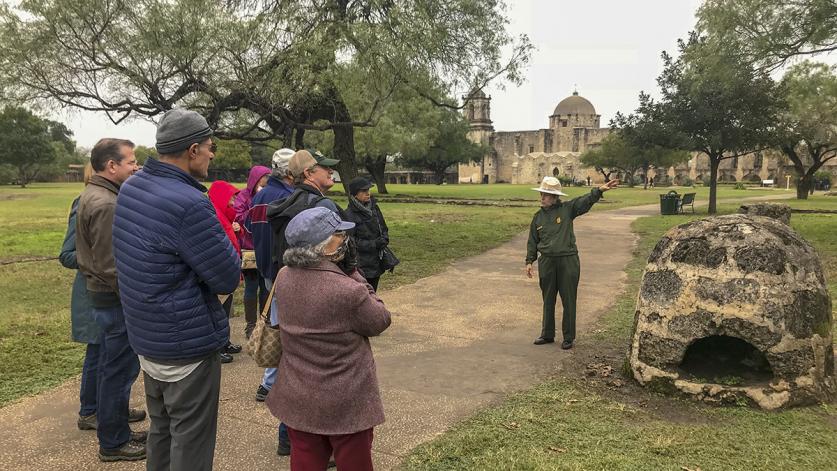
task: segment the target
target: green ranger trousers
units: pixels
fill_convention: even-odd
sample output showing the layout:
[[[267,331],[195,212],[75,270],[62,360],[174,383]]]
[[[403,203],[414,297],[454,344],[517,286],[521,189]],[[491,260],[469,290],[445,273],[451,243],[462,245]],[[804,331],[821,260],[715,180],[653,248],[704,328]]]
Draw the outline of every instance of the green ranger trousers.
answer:
[[[542,338],[555,339],[555,314],[556,296],[560,294],[563,308],[562,325],[563,341],[574,341],[576,330],[576,313],[577,291],[580,275],[580,263],[578,255],[552,257],[548,256],[541,256],[538,261],[539,282],[543,297],[543,309]]]

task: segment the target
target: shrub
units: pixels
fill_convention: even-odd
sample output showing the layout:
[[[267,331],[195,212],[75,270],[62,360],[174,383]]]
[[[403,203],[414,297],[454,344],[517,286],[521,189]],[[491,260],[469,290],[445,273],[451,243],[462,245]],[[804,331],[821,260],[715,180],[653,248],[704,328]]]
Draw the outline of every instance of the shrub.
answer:
[[[746,186],[741,182],[737,182],[736,184],[735,182],[734,189],[737,190],[746,190]]]

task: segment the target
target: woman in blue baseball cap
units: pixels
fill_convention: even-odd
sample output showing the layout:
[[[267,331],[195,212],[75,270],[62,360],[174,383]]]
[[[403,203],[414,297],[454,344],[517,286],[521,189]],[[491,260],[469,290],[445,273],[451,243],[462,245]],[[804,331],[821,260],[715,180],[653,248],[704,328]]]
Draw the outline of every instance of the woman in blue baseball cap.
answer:
[[[344,221],[328,208],[316,207],[301,212],[288,223],[285,233],[289,248],[284,252],[284,266],[277,275],[275,296],[279,301],[279,326],[283,352],[278,368],[277,388],[272,388],[266,402],[273,415],[287,425],[291,442],[291,470],[325,469],[332,453],[338,469],[373,470],[371,450],[374,427],[385,421],[374,361],[368,337],[377,336],[391,324],[390,313],[371,287],[356,269],[347,274],[339,265],[349,252],[347,230],[354,228],[354,223]]]

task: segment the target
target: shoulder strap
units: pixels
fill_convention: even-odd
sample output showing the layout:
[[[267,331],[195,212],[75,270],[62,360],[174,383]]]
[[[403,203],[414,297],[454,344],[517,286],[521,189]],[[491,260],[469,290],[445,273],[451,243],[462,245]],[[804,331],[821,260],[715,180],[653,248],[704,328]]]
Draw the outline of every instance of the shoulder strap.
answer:
[[[270,311],[277,283],[275,278],[265,304],[261,315],[264,320],[269,323],[270,319]],[[277,278],[278,280],[278,273]]]

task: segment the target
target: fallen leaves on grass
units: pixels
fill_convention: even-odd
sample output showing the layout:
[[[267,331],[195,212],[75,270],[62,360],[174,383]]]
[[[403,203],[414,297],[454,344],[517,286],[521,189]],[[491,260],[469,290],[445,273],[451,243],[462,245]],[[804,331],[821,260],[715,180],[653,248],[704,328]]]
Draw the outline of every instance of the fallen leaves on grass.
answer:
[[[605,378],[610,377],[613,373],[613,368],[609,365],[605,363],[591,363],[586,366],[585,374],[590,377],[597,377]]]
[[[504,427],[510,430],[514,430],[520,428],[520,424],[519,424],[516,422],[508,422],[510,423],[506,423],[502,424]]]
[[[553,446],[549,446],[548,448],[550,452],[551,451],[557,453],[566,453],[568,450],[565,448],[557,447]]]
[[[623,387],[625,384],[624,380],[618,379],[613,379],[607,382],[607,384],[613,389],[619,388]]]

